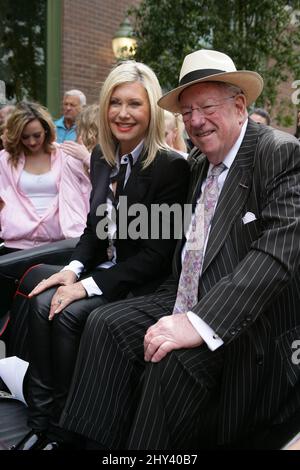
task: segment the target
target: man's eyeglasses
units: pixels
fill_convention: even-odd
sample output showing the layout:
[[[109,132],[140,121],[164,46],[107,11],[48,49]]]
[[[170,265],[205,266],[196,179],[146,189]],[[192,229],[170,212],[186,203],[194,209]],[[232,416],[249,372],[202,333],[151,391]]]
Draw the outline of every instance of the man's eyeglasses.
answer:
[[[179,114],[181,114],[184,123],[189,122],[192,117],[192,113],[195,111],[199,114],[203,115],[205,117],[209,116],[215,113],[218,107],[222,105],[227,100],[235,98],[238,95],[232,95],[234,96],[227,97],[221,100],[217,103],[201,107],[192,108]]]

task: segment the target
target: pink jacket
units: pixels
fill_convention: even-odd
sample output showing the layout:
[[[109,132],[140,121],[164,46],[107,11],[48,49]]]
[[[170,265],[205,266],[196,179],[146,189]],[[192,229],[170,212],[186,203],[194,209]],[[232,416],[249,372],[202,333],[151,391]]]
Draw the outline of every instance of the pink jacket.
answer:
[[[21,192],[18,185],[20,176],[25,164],[25,155],[21,156],[17,168],[12,167],[8,160],[9,154],[5,151],[0,152],[0,197],[4,204],[0,214],[1,231],[0,236],[5,241],[5,246],[22,249],[58,240],[80,236],[84,229],[89,208],[89,199],[91,188],[90,180],[84,171],[82,163],[74,158],[67,155],[57,146],[51,157],[51,169],[57,182],[58,194],[54,201],[42,218],[38,216],[29,198]]]

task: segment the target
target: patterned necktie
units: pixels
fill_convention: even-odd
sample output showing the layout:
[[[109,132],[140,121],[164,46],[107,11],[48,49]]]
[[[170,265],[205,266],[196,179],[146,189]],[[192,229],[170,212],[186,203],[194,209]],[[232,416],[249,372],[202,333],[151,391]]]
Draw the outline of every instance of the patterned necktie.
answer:
[[[223,163],[213,167],[210,174],[207,178],[206,184],[203,192],[196,206],[195,212],[185,246],[185,251],[175,304],[173,313],[184,313],[190,310],[198,301],[198,292],[199,278],[202,270],[203,258],[205,243],[218,198],[218,177],[226,167]]]

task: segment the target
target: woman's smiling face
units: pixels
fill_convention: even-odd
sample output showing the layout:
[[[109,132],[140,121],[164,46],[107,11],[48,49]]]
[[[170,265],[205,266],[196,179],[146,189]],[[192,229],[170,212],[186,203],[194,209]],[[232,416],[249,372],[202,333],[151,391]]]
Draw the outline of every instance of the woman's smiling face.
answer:
[[[114,89],[111,95],[108,111],[108,119],[110,128],[112,133],[119,143],[121,154],[129,153],[144,139],[147,132],[150,120],[150,107],[147,92],[143,85],[139,82],[130,82],[118,86]]]

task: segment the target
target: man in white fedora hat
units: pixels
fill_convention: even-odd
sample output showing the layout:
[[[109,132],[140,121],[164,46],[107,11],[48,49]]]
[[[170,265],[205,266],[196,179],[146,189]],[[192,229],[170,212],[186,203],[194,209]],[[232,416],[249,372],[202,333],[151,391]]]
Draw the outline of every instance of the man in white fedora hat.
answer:
[[[293,136],[258,124],[248,119],[247,106],[254,102],[263,89],[263,80],[256,72],[237,71],[231,59],[223,53],[210,50],[199,50],[185,57],[181,71],[179,86],[161,98],[158,105],[182,116],[188,133],[198,151],[192,162],[189,202],[195,209],[186,234],[175,252],[173,277],[154,295],[120,302],[102,307],[89,316],[82,341],[72,389],[61,423],[70,430],[83,434],[110,449],[190,449],[249,446],[254,445],[253,437],[263,431],[266,445],[268,433],[273,437],[273,426],[286,420],[300,404],[300,361],[293,360],[293,347],[300,338],[300,145]]]

